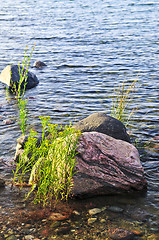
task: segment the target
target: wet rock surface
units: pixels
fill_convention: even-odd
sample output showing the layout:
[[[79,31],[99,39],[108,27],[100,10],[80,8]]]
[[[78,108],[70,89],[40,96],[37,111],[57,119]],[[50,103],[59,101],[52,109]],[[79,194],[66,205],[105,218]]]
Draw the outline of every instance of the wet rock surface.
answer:
[[[139,154],[136,148],[131,144],[121,140],[118,140],[104,134],[95,132],[86,132],[82,134],[80,139],[77,151],[78,151],[78,155],[76,157],[77,163],[75,169],[78,172],[73,176],[74,181],[74,185],[72,191],[72,196],[77,197],[88,197],[98,195],[127,193],[135,191],[140,191],[145,189],[147,184],[144,175],[144,171],[140,161]]]

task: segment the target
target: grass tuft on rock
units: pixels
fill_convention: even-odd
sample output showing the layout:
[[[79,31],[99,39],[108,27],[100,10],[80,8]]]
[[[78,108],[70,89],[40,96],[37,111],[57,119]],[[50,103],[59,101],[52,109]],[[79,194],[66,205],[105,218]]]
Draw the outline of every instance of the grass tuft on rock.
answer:
[[[43,207],[51,205],[53,198],[57,203],[58,199],[67,200],[70,192],[73,185],[74,168],[76,164],[75,157],[77,153],[77,145],[80,134],[80,132],[75,130],[71,125],[59,128],[59,126],[51,124],[49,117],[41,117],[40,116],[43,128],[42,137],[40,144],[37,143],[37,132],[31,130],[27,141],[25,144],[24,151],[18,162],[16,166],[16,170],[14,173],[13,184],[17,185],[21,188],[27,185],[32,186],[26,197],[27,199],[34,190],[34,203],[42,203]],[[28,177],[26,180],[26,175]]]

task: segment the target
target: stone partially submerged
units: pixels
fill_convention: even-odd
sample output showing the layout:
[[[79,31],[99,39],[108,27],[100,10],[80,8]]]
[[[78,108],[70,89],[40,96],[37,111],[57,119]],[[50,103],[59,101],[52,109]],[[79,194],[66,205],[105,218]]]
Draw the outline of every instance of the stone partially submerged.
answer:
[[[15,91],[15,86],[17,91],[18,88],[19,80],[20,80],[19,67],[18,65],[7,65],[3,70],[0,75],[0,81],[9,87],[9,90],[13,92]],[[26,89],[30,89],[36,86],[39,82],[35,74],[28,71],[27,75],[26,88]],[[21,87],[23,89],[25,83],[23,80]],[[24,73],[26,70],[27,69],[24,69]],[[20,67],[21,69],[23,68],[21,67]]]
[[[40,61],[36,61],[33,66],[37,68],[41,68],[40,69],[48,65],[44,64],[46,63]]]
[[[82,132],[90,132],[94,131],[106,134],[107,135],[114,137],[112,138],[120,139],[125,141],[130,142],[130,138],[126,131],[126,129],[122,122],[112,117],[105,114],[106,113],[96,112],[98,113],[94,113],[87,117],[81,120],[74,125],[74,127]]]
[[[120,140],[115,139],[107,135],[101,133],[95,132],[86,132],[82,134],[80,139],[78,149],[77,148],[78,154],[76,157],[77,163],[75,169],[76,173],[73,178],[74,180],[74,185],[72,189],[71,196],[83,198],[99,195],[130,193],[136,191],[141,191],[145,189],[147,184],[144,175],[144,171],[140,161],[139,154],[136,148],[131,144],[127,142]]]

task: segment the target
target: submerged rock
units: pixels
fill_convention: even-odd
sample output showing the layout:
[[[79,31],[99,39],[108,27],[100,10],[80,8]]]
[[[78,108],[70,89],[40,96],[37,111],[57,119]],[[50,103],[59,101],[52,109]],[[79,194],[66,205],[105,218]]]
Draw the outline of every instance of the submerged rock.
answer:
[[[91,215],[95,215],[104,211],[105,209],[106,211],[106,207],[102,207],[104,208],[99,209],[101,208],[94,208],[89,210],[89,214]]]
[[[121,208],[116,206],[112,206],[108,208],[108,210],[116,213],[121,213],[125,210]]]
[[[126,131],[126,129],[122,122],[112,117],[105,114],[106,113],[102,113],[98,112],[100,113],[94,113],[75,124],[74,127],[82,132],[90,132],[94,131],[106,134],[106,135],[111,136],[116,139],[120,139],[125,141],[130,142],[130,138]]]
[[[97,221],[97,220],[96,216],[95,218],[89,218],[88,221],[88,225],[90,225]]]
[[[124,141],[115,139],[105,134],[96,132],[86,132],[82,134],[80,139],[78,149],[77,147],[78,154],[76,157],[77,163],[75,167],[76,174],[73,176],[74,181],[74,185],[72,189],[71,195],[75,197],[80,197],[80,198],[93,196],[97,195],[129,193],[135,191],[140,191],[145,189],[147,184],[144,175],[144,171],[142,167],[137,149],[131,144]]]
[[[108,233],[108,235],[111,239],[116,240],[133,240],[135,236],[136,235],[132,232],[125,229],[120,228],[110,227]]]
[[[8,86],[10,91],[15,92],[15,88],[18,89],[19,80],[20,80],[19,70],[19,66],[17,65],[7,65],[3,70],[0,75],[0,81]],[[27,75],[26,88],[26,89],[30,89],[36,86],[39,82],[35,74],[32,73],[28,71]],[[25,82],[23,80],[21,87],[23,90]],[[23,73],[27,70],[25,68]],[[21,67],[20,67],[21,69],[23,68]]]

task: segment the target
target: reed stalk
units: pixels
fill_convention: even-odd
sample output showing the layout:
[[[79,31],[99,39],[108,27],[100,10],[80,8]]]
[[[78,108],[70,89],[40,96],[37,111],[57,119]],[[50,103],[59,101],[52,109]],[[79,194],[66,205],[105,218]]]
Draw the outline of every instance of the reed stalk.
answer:
[[[127,84],[127,86],[125,80],[118,88],[114,90],[114,95],[113,93],[112,101],[111,116],[112,116],[117,119],[127,126],[131,120],[132,116],[134,115],[137,110],[137,107],[136,107],[132,109],[131,106],[132,103],[134,98],[134,94],[136,89],[137,79],[135,79],[131,84]]]
[[[29,56],[27,56],[28,46],[26,46],[25,52],[22,64],[22,67],[19,62],[19,72],[20,80],[19,78],[18,89],[15,85],[14,87],[14,91],[16,95],[16,98],[18,102],[19,112],[20,121],[19,124],[23,135],[27,134],[26,133],[27,127],[28,110],[27,112],[27,99],[24,100],[23,97],[24,99],[25,89],[26,91],[27,78],[28,70],[32,54],[35,47],[35,43],[34,45]]]

